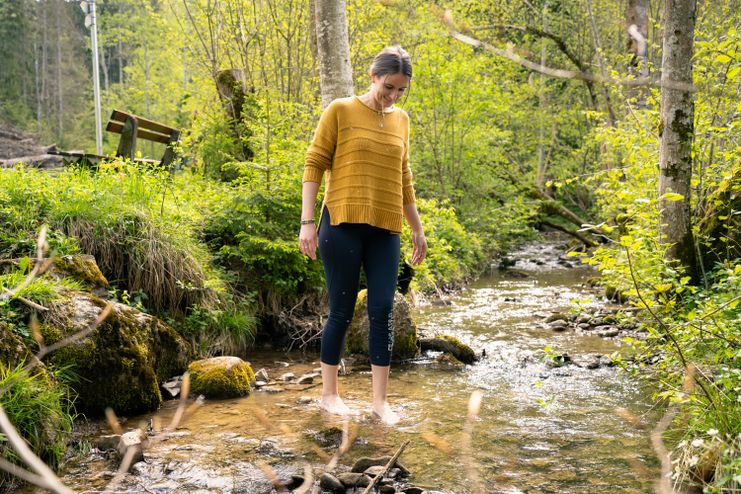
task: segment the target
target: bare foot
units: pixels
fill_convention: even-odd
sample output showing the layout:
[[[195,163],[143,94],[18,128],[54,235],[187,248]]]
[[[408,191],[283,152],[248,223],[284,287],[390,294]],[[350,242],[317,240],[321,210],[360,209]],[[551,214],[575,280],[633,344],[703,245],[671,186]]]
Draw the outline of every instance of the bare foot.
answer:
[[[346,405],[338,395],[328,395],[322,397],[322,400],[320,404],[320,408],[330,413],[343,416],[352,414],[352,410]]]
[[[398,414],[392,410],[388,402],[384,402],[380,407],[374,404],[373,408],[373,412],[381,421],[383,423],[387,425],[392,426],[398,423],[400,419]]]

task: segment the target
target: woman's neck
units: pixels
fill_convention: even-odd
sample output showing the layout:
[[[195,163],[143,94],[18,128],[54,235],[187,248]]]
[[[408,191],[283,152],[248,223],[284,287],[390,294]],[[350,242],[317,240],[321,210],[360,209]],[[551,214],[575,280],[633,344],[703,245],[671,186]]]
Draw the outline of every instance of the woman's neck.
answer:
[[[371,92],[367,92],[362,95],[358,97],[364,104],[375,111],[380,112],[386,112],[392,109],[390,107],[386,108],[382,108],[380,104],[376,100]]]

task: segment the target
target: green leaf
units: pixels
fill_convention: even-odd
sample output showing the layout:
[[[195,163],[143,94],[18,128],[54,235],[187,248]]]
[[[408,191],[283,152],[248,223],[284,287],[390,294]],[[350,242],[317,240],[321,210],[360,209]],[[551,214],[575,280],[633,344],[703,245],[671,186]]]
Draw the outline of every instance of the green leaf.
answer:
[[[683,200],[685,197],[682,195],[677,193],[671,192],[667,193],[666,193],[660,197],[660,200],[665,200],[675,202]]]

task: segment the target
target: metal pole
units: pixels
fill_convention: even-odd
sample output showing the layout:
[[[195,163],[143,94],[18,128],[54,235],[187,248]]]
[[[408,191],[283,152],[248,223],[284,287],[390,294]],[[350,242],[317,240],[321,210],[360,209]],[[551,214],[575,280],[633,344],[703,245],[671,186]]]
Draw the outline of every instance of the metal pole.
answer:
[[[102,127],[100,95],[99,62],[97,40],[97,31],[96,8],[95,0],[89,0],[90,7],[91,29],[93,68],[95,110],[96,152],[100,156],[102,153]]]

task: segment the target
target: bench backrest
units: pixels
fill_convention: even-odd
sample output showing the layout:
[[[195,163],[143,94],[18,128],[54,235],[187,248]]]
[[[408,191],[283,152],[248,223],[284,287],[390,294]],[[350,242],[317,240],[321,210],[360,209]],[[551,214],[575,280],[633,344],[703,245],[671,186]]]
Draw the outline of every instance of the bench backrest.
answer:
[[[134,159],[136,148],[136,140],[140,138],[146,140],[163,143],[167,145],[162,161],[162,165],[170,165],[176,156],[173,146],[179,142],[181,132],[177,129],[152,120],[146,119],[138,116],[114,109],[111,114],[110,119],[106,127],[106,131],[122,134],[116,154],[119,156]]]

